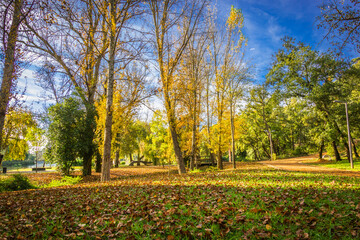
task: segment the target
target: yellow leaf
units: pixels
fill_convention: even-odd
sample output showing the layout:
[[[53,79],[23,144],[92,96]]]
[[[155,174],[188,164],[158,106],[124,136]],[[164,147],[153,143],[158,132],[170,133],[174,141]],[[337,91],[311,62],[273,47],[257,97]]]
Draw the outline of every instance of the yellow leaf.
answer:
[[[272,230],[272,226],[268,224],[266,226],[267,231],[268,230]]]

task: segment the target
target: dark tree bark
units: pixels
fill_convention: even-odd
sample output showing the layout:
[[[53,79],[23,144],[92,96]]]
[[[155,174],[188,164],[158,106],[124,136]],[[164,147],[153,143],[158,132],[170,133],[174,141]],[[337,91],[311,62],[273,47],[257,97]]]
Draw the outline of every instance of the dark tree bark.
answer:
[[[102,159],[99,151],[97,148],[96,155],[96,163],[95,170],[97,173],[101,173],[101,165]]]
[[[359,154],[358,154],[356,146],[354,141],[352,137],[351,136],[351,140],[353,148],[354,153],[356,158],[359,158]]]
[[[322,158],[324,147],[324,142],[322,139],[319,149],[319,159],[323,159]]]
[[[335,156],[336,161],[341,161],[341,158],[337,148],[336,142],[334,141],[332,141],[332,144]]]
[[[115,154],[115,168],[118,168],[119,166],[119,150],[117,150]]]

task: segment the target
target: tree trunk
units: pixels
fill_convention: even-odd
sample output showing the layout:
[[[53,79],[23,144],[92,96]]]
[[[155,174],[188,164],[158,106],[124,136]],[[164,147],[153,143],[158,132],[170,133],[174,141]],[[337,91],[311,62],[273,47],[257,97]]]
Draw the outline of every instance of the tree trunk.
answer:
[[[348,160],[349,164],[350,162],[350,157],[349,146],[347,142],[346,141],[342,141],[345,143],[343,143],[346,149],[346,156]]]
[[[359,155],[357,151],[355,143],[352,137],[351,136],[351,140],[353,148],[354,153],[356,158],[359,158]]]
[[[324,146],[324,140],[322,140],[319,148],[319,158],[321,161],[322,158]]]
[[[334,142],[333,140],[332,144],[335,156],[335,160],[337,161],[341,161],[341,158],[337,148],[335,140]]]
[[[102,160],[101,155],[98,149],[96,151],[96,163],[95,170],[97,173],[101,173],[101,164]]]
[[[220,109],[218,124],[219,124],[218,142],[218,151],[217,168],[220,170],[224,169],[223,168],[222,155],[221,146],[222,140],[221,136],[222,132],[222,114]],[[221,108],[221,103],[220,106]]]
[[[231,128],[231,145],[232,149],[231,151],[232,155],[231,156],[233,163],[233,168],[236,169],[235,152],[235,131],[234,118],[233,105],[231,101],[230,106],[230,112]]]
[[[96,114],[94,105],[90,102],[86,107],[86,125],[83,133],[84,137],[83,141],[87,143],[84,144],[89,147],[81,153],[83,161],[83,176],[89,176],[91,175],[91,171],[92,161],[94,154],[95,150],[95,146],[93,142],[94,137],[94,133],[96,126],[95,116]]]
[[[183,157],[182,154],[178,140],[178,135],[177,135],[175,127],[173,123],[171,124],[169,123],[170,130],[173,143],[174,150],[176,158],[178,165],[178,170],[179,174],[183,174],[186,173],[186,170]]]
[[[117,150],[115,154],[115,168],[118,168],[119,166],[119,150]]]
[[[212,150],[211,143],[210,120],[210,111],[209,96],[210,80],[211,79],[207,78],[206,96],[206,106],[207,122],[207,126],[208,140],[208,144],[210,159],[212,166],[215,166],[215,157],[213,152]]]
[[[137,166],[140,166],[140,153],[138,153],[137,159],[138,163],[137,161]]]
[[[116,48],[116,14],[116,5],[115,0],[110,0],[110,16],[111,20],[109,25],[110,33],[109,65],[108,80],[107,85],[106,114],[104,136],[104,153],[103,158],[101,180],[102,182],[110,180],[111,154],[112,125],[112,109],[113,99],[114,77],[115,58]]]
[[[191,151],[190,168],[192,170],[194,170],[194,168],[196,160],[196,121],[195,123],[196,118],[197,117],[193,116],[193,120],[192,133],[192,140]],[[195,111],[193,114],[195,115]]]
[[[7,45],[2,47],[6,48],[5,49],[5,60],[3,72],[3,76],[1,85],[0,96],[0,150],[2,150],[3,134],[6,113],[10,99],[11,90],[13,86],[14,82],[13,82],[15,75],[15,66],[16,50],[16,46],[18,35],[18,31],[22,18],[21,14],[21,10],[23,6],[23,0],[15,0],[13,4],[14,4],[14,10],[12,18],[12,21],[9,32]]]

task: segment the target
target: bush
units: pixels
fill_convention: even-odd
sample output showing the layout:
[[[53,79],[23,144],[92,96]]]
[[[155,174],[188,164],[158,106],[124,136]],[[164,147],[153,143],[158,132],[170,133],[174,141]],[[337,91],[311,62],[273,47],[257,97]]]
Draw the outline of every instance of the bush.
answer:
[[[218,168],[214,166],[211,166],[207,168],[206,171],[207,172],[213,172],[218,171]]]
[[[73,185],[78,183],[83,179],[79,176],[75,177],[68,176],[64,176],[62,179],[58,180],[54,180],[49,183],[50,184],[43,186],[46,187],[56,187],[69,185]]]
[[[193,169],[195,170],[191,170],[190,173],[197,173],[204,172],[200,169],[196,168]]]
[[[7,191],[16,191],[20,190],[33,189],[38,188],[34,185],[33,185],[27,177],[20,174],[14,174],[13,176],[7,179],[0,181],[0,192]]]

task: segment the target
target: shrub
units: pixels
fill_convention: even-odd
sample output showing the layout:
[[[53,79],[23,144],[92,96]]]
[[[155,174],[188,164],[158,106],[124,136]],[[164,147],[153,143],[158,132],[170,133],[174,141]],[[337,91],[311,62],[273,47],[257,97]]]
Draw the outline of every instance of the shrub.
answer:
[[[191,170],[190,173],[197,173],[204,172],[200,169],[196,168],[193,169],[195,170]]]
[[[206,171],[207,172],[213,172],[218,171],[218,168],[213,166],[211,166],[207,168]]]
[[[27,177],[20,174],[14,174],[13,176],[7,179],[0,181],[0,192],[7,191],[16,191],[20,190],[33,189],[38,188],[34,185],[33,185]]]
[[[46,187],[56,187],[69,185],[73,185],[78,183],[83,179],[79,176],[75,177],[68,176],[64,176],[62,179],[58,180],[54,180],[49,183],[50,184],[43,186]]]

